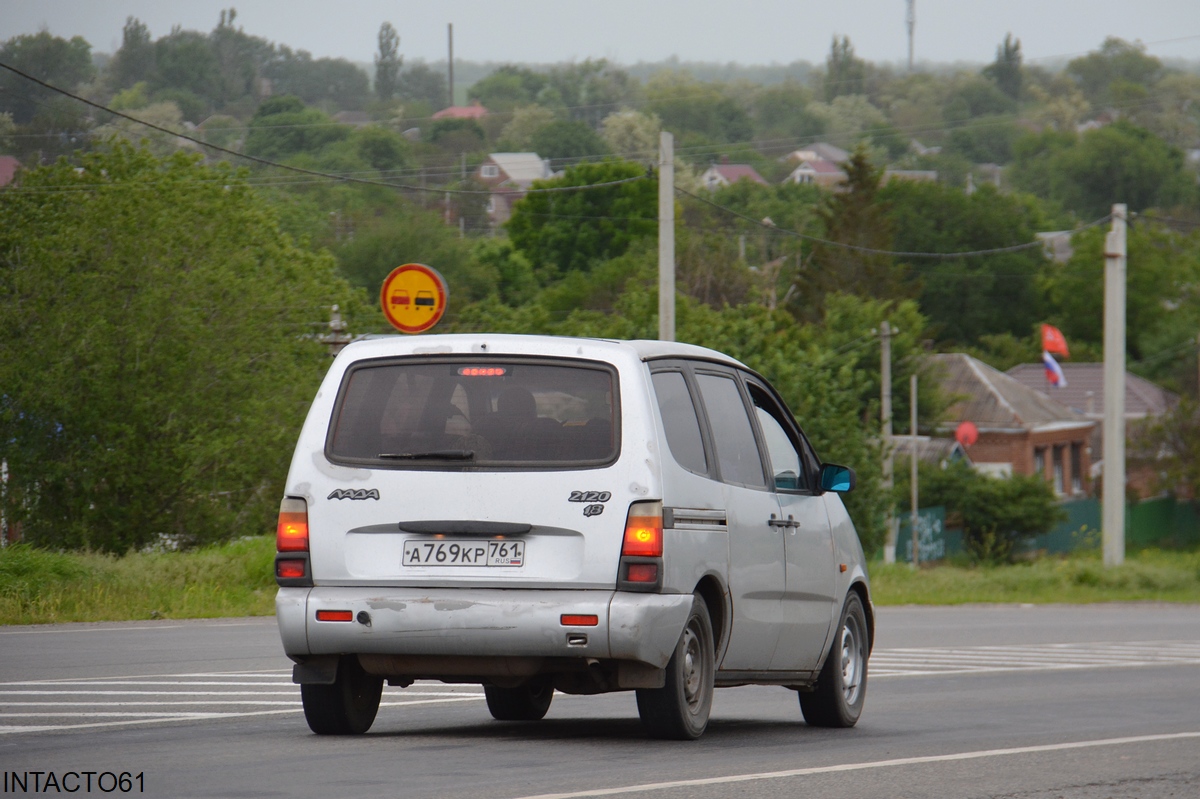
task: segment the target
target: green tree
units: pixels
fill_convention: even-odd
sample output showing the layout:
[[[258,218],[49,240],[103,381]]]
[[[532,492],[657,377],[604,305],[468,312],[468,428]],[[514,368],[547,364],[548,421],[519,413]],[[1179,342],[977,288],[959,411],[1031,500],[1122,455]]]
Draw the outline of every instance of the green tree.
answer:
[[[646,179],[614,186],[579,191],[529,194],[517,203],[506,226],[513,245],[528,259],[544,283],[572,271],[588,271],[595,263],[623,254],[634,240],[656,235],[657,199],[656,181]],[[561,178],[534,182],[533,188],[580,186],[630,178],[645,174],[642,165],[616,160],[569,167]]]
[[[953,260],[912,260],[909,267],[918,280],[920,306],[939,340],[957,346],[969,345],[983,336],[1007,333],[1023,337],[1044,311],[1038,280],[1047,262],[1040,246],[1021,251]],[[965,252],[998,248],[1034,241],[1035,233],[1044,226],[1037,206],[1019,197],[1001,193],[986,185],[968,197],[961,189],[936,183],[893,181],[879,192],[895,235],[895,249],[907,252]]]
[[[8,463],[9,477],[2,490],[6,518],[22,521],[27,539],[37,545],[125,552],[167,534],[195,543],[269,531],[297,430],[329,358],[314,336],[334,302],[349,311],[358,304],[329,257],[297,249],[241,175],[223,166],[204,168],[196,157],[177,154],[165,160],[118,142],[111,151],[25,172],[21,192],[7,192],[0,204],[0,408],[0,459]]]
[[[44,30],[36,34],[15,36],[0,44],[0,61],[59,88],[71,90],[93,77],[94,69],[91,59],[91,46],[84,38],[76,36],[69,40],[54,36]],[[59,95],[6,70],[0,76],[0,112],[11,113],[14,123],[21,125],[29,123],[47,102]]]
[[[530,138],[530,145],[533,151],[543,158],[555,160],[596,157],[608,154],[609,150],[603,139],[584,123],[570,120],[556,120],[534,132]]]
[[[306,107],[299,98],[292,96],[271,97],[262,103],[250,122],[245,147],[247,153],[271,160],[291,157],[301,153],[315,154],[329,144],[347,139],[351,133],[348,126],[338,125],[326,114],[316,109]]]
[[[995,61],[983,70],[983,75],[994,82],[1002,92],[1014,101],[1019,100],[1023,81],[1022,68],[1022,58],[1020,40],[1013,38],[1011,33],[1007,33],[1003,43],[997,47],[997,52]]]
[[[753,126],[747,108],[743,106],[744,96],[736,96],[733,87],[699,81],[687,72],[665,70],[654,75],[645,85],[646,110],[660,117],[664,128],[675,133],[680,140],[677,146],[685,144],[689,135],[697,141],[717,143],[743,142],[753,136]]]
[[[155,69],[150,83],[153,90],[184,90],[204,101],[204,112],[208,112],[222,105],[227,93],[216,52],[205,34],[193,31],[185,31],[177,27],[168,35],[155,42]]]
[[[1109,106],[1114,100],[1113,88],[1118,84],[1127,83],[1151,88],[1163,75],[1163,65],[1158,59],[1145,53],[1145,46],[1140,43],[1131,44],[1117,37],[1107,37],[1099,50],[1068,62],[1065,73],[1076,82],[1089,102],[1098,106]]]
[[[838,244],[815,244],[807,268],[806,283],[809,293],[806,304],[809,318],[822,305],[825,295],[839,292],[883,299],[899,299],[913,294],[911,286],[906,285],[906,270],[889,255],[871,251],[888,251],[893,249],[893,225],[887,214],[888,206],[878,198],[882,172],[870,164],[865,147],[859,146],[844,165],[847,178],[844,191],[830,194],[818,213],[824,225],[824,238]]]
[[[135,17],[129,15],[123,28],[122,45],[114,55],[107,68],[110,85],[115,89],[129,88],[140,82],[147,81],[152,75],[155,65],[155,50],[149,28]]]
[[[410,103],[416,102],[427,103],[432,109],[447,106],[448,92],[446,75],[440,71],[436,71],[422,62],[411,65],[398,75],[396,97],[403,102]]]
[[[998,478],[980,474],[962,461],[955,461],[942,468],[934,464],[921,463],[918,467],[919,507],[945,506],[947,513],[961,515],[967,552],[976,561],[990,563],[1008,562],[1021,551],[1021,545],[1034,536],[1048,532],[1065,517],[1051,486],[1045,479],[1035,475]],[[911,509],[909,479],[907,472],[898,475],[895,496],[899,513]]]
[[[547,84],[546,76],[526,68],[514,65],[504,65],[473,85],[468,91],[468,99],[479,102],[493,113],[501,113],[510,111],[517,107],[534,104]]]
[[[294,52],[281,45],[276,56],[262,68],[265,76],[270,79],[273,93],[277,96],[294,95],[307,104],[328,108],[359,110],[365,107],[370,95],[368,76],[364,70],[344,59],[323,58],[315,59],[307,52],[302,50]]]
[[[840,40],[834,35],[831,45],[830,52],[826,59],[826,73],[823,84],[826,101],[831,102],[837,97],[845,95],[862,95],[867,93],[866,79],[867,75],[867,63],[856,57],[852,44],[847,36],[842,36]]]
[[[386,101],[391,99],[397,94],[398,74],[402,64],[402,58],[399,54],[400,37],[391,23],[386,21],[381,25],[378,35],[378,51],[375,57],[375,93],[380,100]]]

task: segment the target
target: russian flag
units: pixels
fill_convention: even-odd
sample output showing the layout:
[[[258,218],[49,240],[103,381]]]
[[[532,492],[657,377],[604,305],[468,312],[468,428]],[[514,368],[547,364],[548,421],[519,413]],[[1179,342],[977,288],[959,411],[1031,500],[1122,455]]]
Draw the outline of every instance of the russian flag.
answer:
[[[1062,388],[1067,386],[1067,381],[1061,367],[1051,354],[1047,351],[1043,351],[1043,362],[1048,383],[1053,386]]]

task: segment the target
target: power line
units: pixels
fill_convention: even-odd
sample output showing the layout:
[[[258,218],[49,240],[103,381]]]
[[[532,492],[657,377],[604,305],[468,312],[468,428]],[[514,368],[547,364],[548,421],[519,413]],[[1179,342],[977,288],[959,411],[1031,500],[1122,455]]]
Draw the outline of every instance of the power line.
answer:
[[[343,182],[422,192],[445,194],[490,195],[491,190],[467,190],[418,186],[332,174],[285,164],[228,149],[135,117],[113,109],[52,85],[10,65],[0,62],[0,67],[46,88],[94,108],[177,138],[220,152],[267,166],[274,167],[310,176]],[[572,192],[619,185],[648,178],[647,174],[594,184],[575,186],[546,187],[524,190],[525,194]]]
[[[1111,219],[1111,214],[1075,229],[1046,239],[1033,241],[1006,247],[946,253],[895,251],[872,248],[824,239],[814,236],[778,227],[756,219],[676,186],[676,192],[751,223],[760,228],[814,243],[860,253],[909,258],[952,259],[983,256],[1016,252],[1045,246],[1045,242],[1060,237],[1068,237],[1087,229],[1106,223]]]

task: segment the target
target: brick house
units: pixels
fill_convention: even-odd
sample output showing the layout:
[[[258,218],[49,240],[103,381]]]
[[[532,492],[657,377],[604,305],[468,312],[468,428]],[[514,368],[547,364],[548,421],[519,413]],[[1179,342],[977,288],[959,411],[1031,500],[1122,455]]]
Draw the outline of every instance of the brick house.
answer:
[[[521,199],[534,181],[551,178],[553,174],[548,162],[534,153],[491,153],[480,165],[474,173],[475,178],[491,190],[487,208],[488,215],[493,226],[501,225],[511,217],[513,204]]]
[[[955,399],[938,431],[951,434],[961,422],[973,422],[978,431],[978,441],[967,450],[977,470],[993,474],[1041,474],[1061,497],[1086,495],[1091,487],[1091,437],[1096,422],[1054,401],[1010,376],[966,354],[952,353],[930,356],[930,362],[944,393]]]
[[[1020,364],[1008,370],[1007,374],[1026,386],[1043,394],[1053,401],[1096,423],[1089,441],[1092,454],[1092,477],[1101,474],[1103,453],[1104,390],[1103,363],[1073,363],[1065,362],[1060,364],[1066,379],[1066,386],[1053,388],[1047,383],[1043,364]],[[1172,411],[1179,402],[1178,395],[1136,375],[1125,372],[1125,416],[1127,437],[1135,437],[1140,426]],[[1153,469],[1127,468],[1127,483],[1143,498],[1152,495]]]

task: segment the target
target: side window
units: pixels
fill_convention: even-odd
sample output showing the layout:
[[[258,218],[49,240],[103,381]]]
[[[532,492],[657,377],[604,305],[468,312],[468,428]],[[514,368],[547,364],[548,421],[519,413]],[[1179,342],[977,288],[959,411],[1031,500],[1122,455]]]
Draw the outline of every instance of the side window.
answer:
[[[799,490],[809,488],[804,466],[805,461],[798,444],[789,433],[784,409],[762,388],[751,383],[748,388],[767,449],[773,475],[773,485],[778,490]]]
[[[683,375],[678,372],[659,372],[651,375],[669,449],[677,462],[687,470],[700,474],[707,474],[708,466],[704,451],[702,437],[695,407]]]
[[[730,377],[708,374],[697,374],[697,382],[705,407],[722,479],[726,482],[752,487],[766,487],[761,458],[749,416],[736,382]]]

